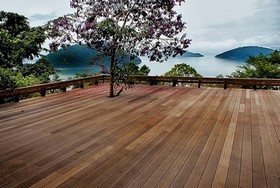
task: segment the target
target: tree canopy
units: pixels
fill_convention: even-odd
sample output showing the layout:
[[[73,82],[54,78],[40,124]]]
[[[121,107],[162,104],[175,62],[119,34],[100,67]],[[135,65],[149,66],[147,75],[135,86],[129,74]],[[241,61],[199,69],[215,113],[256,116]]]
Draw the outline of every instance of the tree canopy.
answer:
[[[48,30],[48,35],[53,41],[50,45],[50,50],[56,50],[60,47],[65,48],[72,43],[87,44],[88,47],[96,49],[111,59],[110,68],[110,97],[114,96],[115,72],[119,63],[116,55],[127,53],[137,56],[142,55],[147,55],[151,61],[157,61],[161,62],[165,60],[170,56],[175,56],[179,54],[183,54],[185,49],[189,46],[190,42],[183,31],[186,27],[182,19],[182,15],[177,14],[173,7],[181,4],[185,0],[166,0],[162,1],[154,0],[84,0],[71,0],[69,5],[77,11],[72,15],[66,15],[49,23]]]
[[[26,17],[15,13],[0,11],[0,63],[0,67],[7,68],[14,68],[17,66],[22,65],[23,59],[32,59],[39,54],[42,49],[42,45],[46,39],[46,35],[44,33],[44,29],[41,27],[30,27]]]
[[[203,77],[194,69],[196,68],[191,67],[191,66],[184,63],[180,64],[175,64],[173,68],[169,71],[164,74],[164,76],[173,76],[190,77]]]
[[[43,58],[38,59],[35,63],[31,64],[25,64],[19,68],[19,70],[22,74],[24,76],[29,76],[33,75],[34,76],[40,80],[40,83],[48,83],[50,80],[50,75],[55,75],[56,73],[56,71],[52,65],[51,67],[51,65],[47,59],[43,57]]]
[[[270,54],[266,56],[265,57],[262,53],[258,56],[250,56],[246,61],[244,65],[239,67],[237,71],[233,72],[230,77],[247,78],[280,78],[280,51],[276,50]]]
[[[31,85],[36,84],[45,83],[50,81],[50,75],[55,74],[56,72],[53,67],[49,64],[47,60],[43,58],[39,59],[36,63],[32,64],[23,64],[23,59],[32,59],[39,54],[42,49],[42,45],[46,38],[43,27],[30,27],[26,17],[15,13],[0,11],[0,90],[7,89],[13,89],[17,87],[22,87]]]

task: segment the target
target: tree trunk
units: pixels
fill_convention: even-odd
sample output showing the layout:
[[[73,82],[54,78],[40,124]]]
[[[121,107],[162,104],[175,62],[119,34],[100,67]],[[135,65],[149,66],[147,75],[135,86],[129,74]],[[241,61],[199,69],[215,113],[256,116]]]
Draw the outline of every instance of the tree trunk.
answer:
[[[110,80],[110,88],[109,95],[110,97],[114,97],[114,77],[111,71]]]
[[[115,75],[115,57],[116,51],[117,50],[113,49],[111,57],[110,72],[110,88],[109,95],[110,97],[114,97],[115,96],[114,91]]]

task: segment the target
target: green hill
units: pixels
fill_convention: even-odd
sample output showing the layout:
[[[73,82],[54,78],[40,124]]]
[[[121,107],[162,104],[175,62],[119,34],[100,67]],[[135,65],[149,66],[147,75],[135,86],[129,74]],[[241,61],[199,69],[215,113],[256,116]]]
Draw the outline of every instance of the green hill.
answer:
[[[244,46],[246,47],[241,47],[231,50],[225,52],[215,56],[215,57],[223,59],[229,59],[234,60],[245,61],[250,56],[257,56],[261,54],[266,55],[267,55],[273,52],[273,50],[268,48],[261,47],[255,46]]]
[[[109,67],[110,63],[110,59],[106,57],[97,58],[97,56],[101,54],[97,51],[93,49],[91,49],[84,45],[74,45],[69,47],[65,50],[61,49],[56,52],[46,55],[47,60],[56,68],[87,67],[91,65],[96,65],[95,61],[100,61],[107,67]],[[129,55],[126,56],[122,58],[122,63],[126,63],[130,61],[131,61]],[[133,60],[132,60],[135,64],[139,64],[141,63],[141,59],[137,57]]]

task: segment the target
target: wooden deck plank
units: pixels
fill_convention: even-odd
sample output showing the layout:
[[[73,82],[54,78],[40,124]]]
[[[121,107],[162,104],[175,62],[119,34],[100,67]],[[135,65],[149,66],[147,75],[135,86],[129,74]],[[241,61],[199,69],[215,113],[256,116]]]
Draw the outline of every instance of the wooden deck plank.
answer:
[[[214,114],[211,118],[208,125],[211,127],[212,125],[213,127],[212,132],[211,132],[207,141],[190,175],[185,184],[185,187],[197,187],[204,171],[210,156],[220,130],[221,126],[221,120],[222,118],[225,114],[229,105],[229,101],[231,101],[227,99],[232,97],[230,93],[224,93],[223,96],[222,100],[221,100],[217,109]]]
[[[220,159],[221,154],[225,139],[226,139],[226,134],[228,130],[228,126],[230,122],[232,116],[232,112],[234,107],[234,102],[232,102],[236,100],[237,91],[232,91],[233,94],[231,98],[229,98],[229,105],[225,112],[222,116],[219,117],[218,122],[218,126],[220,126],[221,127],[219,132],[217,136],[217,139],[213,148],[211,152],[211,155],[208,161],[202,176],[199,183],[198,187],[206,187],[212,185],[213,180],[215,175],[218,163]]]
[[[231,155],[231,159],[229,165],[225,187],[239,187],[241,162],[242,149],[243,141],[243,133],[245,117],[245,111],[248,111],[248,102],[250,101],[248,96],[250,96],[250,90],[246,90],[242,92],[242,95],[240,101],[240,105],[236,127],[236,128]]]
[[[280,98],[274,93],[276,92],[270,92],[270,96],[271,96],[270,98],[273,108],[275,112],[274,116],[275,115],[277,116],[272,117],[274,121],[274,125],[279,141],[280,139],[280,109],[279,102]]]
[[[151,162],[135,179],[129,186],[130,187],[138,187],[143,184],[144,184],[146,179],[147,179],[147,174],[151,174],[155,172],[156,173],[155,171],[161,172],[163,170],[157,170],[159,169],[162,162],[166,162],[167,158],[174,158],[169,156],[171,156],[176,154],[176,147],[180,146],[179,142],[181,141],[184,136],[184,134],[183,133],[189,131],[191,127],[188,127],[188,130],[184,130],[182,133],[182,130],[179,131],[178,134],[173,141],[175,142],[173,143],[168,145],[156,158],[156,159]],[[196,103],[196,109],[197,107],[198,111],[193,111],[192,113],[198,114],[202,116],[203,118],[208,112],[204,105],[204,107],[199,104],[200,103]],[[187,119],[189,118],[185,117],[185,120],[182,121],[183,124],[187,124],[191,122],[187,121]],[[214,99],[212,97],[211,97],[206,100]],[[195,126],[199,124],[198,122],[193,125]],[[200,119],[203,121],[204,117],[203,119]],[[212,101],[215,102],[214,100]],[[177,142],[177,146],[176,144]]]
[[[177,174],[173,181],[171,185],[171,187],[183,187],[187,179],[191,173],[198,159],[198,157],[201,154],[206,142],[207,142],[210,135],[213,130],[214,124],[214,122],[211,122],[211,119],[217,112],[219,105],[220,102],[223,96],[222,94],[218,98],[217,94],[215,97],[217,97],[215,101],[213,97],[208,100],[211,100],[207,104],[208,107],[211,106],[211,108],[206,108],[205,115],[198,119],[198,120],[194,123],[198,125],[200,124],[204,126],[206,125],[205,129],[204,129],[203,133],[196,144],[195,147],[190,154],[188,158],[186,158],[184,163]]]
[[[137,175],[137,173],[136,172],[132,173],[130,172],[133,171],[135,169],[133,165],[131,165],[131,170],[129,171],[123,171],[127,173],[125,174],[124,172],[124,177],[121,179],[116,179],[116,181],[113,181],[111,177],[109,180],[108,178],[109,182],[108,181],[104,183],[104,186],[108,186],[110,184],[114,185],[112,184],[116,183],[116,187],[117,186],[121,185],[122,186],[126,183],[128,183],[128,181],[123,180],[126,179],[134,179],[132,178],[127,178],[130,177],[132,175]],[[150,159],[150,155],[155,155],[154,151],[155,152],[159,153],[161,150],[158,149],[164,148],[162,146],[163,143],[164,145],[168,144],[168,140],[166,139],[165,139],[160,142],[158,146],[156,146],[154,150],[153,150],[145,156],[144,155],[144,159],[139,160],[143,162],[140,162],[133,164],[137,166],[145,167],[145,164],[144,166],[143,161],[152,161]],[[192,110],[190,107],[195,104],[195,101],[191,98],[187,101],[189,101],[188,105],[184,106],[183,107],[181,102],[176,105],[175,107],[180,109],[183,110],[182,108],[184,108],[188,110],[190,108],[191,112]],[[175,131],[176,130],[182,126],[182,124],[174,123],[177,121],[170,121],[168,126],[176,126],[177,124],[177,127],[175,127]],[[177,122],[181,122],[184,118],[185,117],[177,117],[178,118],[179,118]],[[171,117],[175,117],[173,113],[168,113],[168,116]],[[176,132],[173,132],[171,133],[176,134]],[[187,112],[186,114],[188,114]]]
[[[280,146],[276,143],[279,141],[280,143],[279,131],[280,125],[280,121],[279,121],[277,116],[277,112],[275,109],[275,103],[271,95],[273,93],[269,92],[271,93],[267,93],[266,97],[264,98],[267,108],[268,111],[270,115],[269,118],[270,126],[267,126],[269,133],[270,138],[273,148],[273,150],[276,161],[278,173],[280,176],[280,160],[276,160],[280,158]]]
[[[155,171],[144,185],[145,186],[149,185],[153,183],[154,184],[161,179],[164,174],[165,171],[161,169],[168,169],[171,164],[173,164],[170,162],[175,160],[174,159],[181,153],[184,146],[191,140],[192,136],[199,127],[200,126],[196,126],[191,122],[195,122],[198,118],[191,118],[192,116],[196,116],[204,111],[205,110],[198,107],[202,105],[201,103],[196,103],[190,108],[191,112],[190,113],[186,112],[185,115],[185,120],[181,122],[187,127],[187,130],[182,131],[180,135],[183,137],[179,137],[177,138],[181,138],[175,147],[169,152],[167,156],[162,158],[163,162],[155,169]],[[193,106],[197,106],[197,108],[195,107]]]
[[[85,171],[82,173],[80,173],[78,177],[80,176],[80,174],[85,174],[87,172]],[[104,170],[104,166],[103,165],[102,170]],[[155,121],[152,122],[155,123]],[[93,171],[95,170],[90,170]],[[81,175],[83,176],[85,175]],[[110,164],[110,166],[111,166],[111,165]],[[100,172],[99,171],[99,173],[100,173]],[[76,176],[76,178],[77,178],[77,177]]]
[[[234,138],[236,130],[238,118],[238,116],[240,109],[240,105],[242,90],[239,90],[238,95],[237,93],[237,98],[234,105],[232,115],[227,133],[227,135],[224,144],[220,158],[214,179],[212,185],[212,187],[224,187],[226,182],[231,155],[233,147]],[[243,111],[243,109],[240,110]]]
[[[251,92],[251,120],[253,129],[252,130],[252,148],[253,176],[252,183],[253,181],[253,187],[267,187],[265,172],[264,160],[263,155],[262,145],[261,141],[259,125],[260,125],[259,119],[257,109],[257,105],[255,101],[255,92]]]
[[[108,139],[109,138],[110,140],[110,134],[116,136],[122,137],[120,133],[126,134],[124,131],[127,129],[119,129],[121,128],[120,126],[117,133],[115,128],[111,128],[110,131],[105,132],[105,134],[101,134],[102,136],[103,141],[95,140],[97,139],[93,139],[90,141],[94,143],[97,142],[102,143],[104,142],[105,146]],[[52,155],[49,159],[56,158],[56,159],[57,160],[53,160],[53,163],[56,165],[54,166],[56,169],[57,164],[54,163],[56,161],[60,164],[61,168],[65,166],[64,165],[68,165],[62,159],[66,160],[65,159],[65,155],[64,153],[68,154],[66,157],[70,154],[69,158],[71,155],[75,155],[75,151],[71,151],[68,152],[63,150],[63,147],[62,150],[59,152],[61,156],[58,158],[57,159],[56,157],[57,153],[56,155]],[[46,168],[52,164],[49,164],[49,160],[46,161],[48,161],[47,163],[44,159],[43,163],[44,162],[43,164],[38,164],[41,165],[45,164]],[[113,122],[116,123],[121,123],[118,125],[123,125],[123,123],[116,121]],[[96,147],[98,146],[98,148],[103,148],[98,144]],[[104,119],[105,122],[109,121],[107,120],[109,119]],[[36,176],[34,177],[33,176],[32,180],[35,178],[36,180]],[[94,151],[90,151],[92,152],[96,151],[92,149],[94,148],[90,148]],[[52,167],[51,169],[48,169],[48,171],[51,171]],[[115,125],[111,124],[112,127],[115,127],[113,126]],[[61,163],[64,164],[62,167],[61,164]],[[39,177],[40,175],[42,173],[39,173]],[[116,112],[119,113],[120,113],[120,111]],[[130,127],[129,127],[130,129],[132,128]],[[121,116],[124,117],[126,116]],[[45,171],[40,171],[43,172]],[[102,122],[101,124],[103,124]],[[71,148],[69,149],[71,150]],[[28,182],[27,180],[26,182]],[[140,115],[141,117],[141,114]],[[111,139],[112,141],[112,138]]]
[[[142,131],[141,130],[136,131],[138,130],[135,128],[139,127],[143,131],[145,131],[141,125],[143,122],[142,123],[139,119],[138,123],[138,127],[137,124],[134,124],[134,128],[132,129],[136,130],[131,133],[133,133],[137,132],[139,134],[144,134],[140,132]],[[86,176],[85,174],[89,173],[93,173],[92,172],[95,168],[99,167],[97,166],[92,164],[89,169],[90,169],[89,171],[85,170],[82,174],[84,175],[81,176]],[[129,137],[126,137],[121,139],[124,140],[122,141],[129,142],[125,145],[130,144],[132,144],[130,143],[134,141],[127,138]],[[111,156],[108,158],[107,159],[107,160],[117,157],[115,156],[111,155],[113,156]],[[111,160],[109,161],[114,163],[116,160],[111,161]],[[126,136],[131,134],[127,133]],[[67,170],[63,170],[64,172],[66,171],[67,173]],[[154,123],[155,123],[155,121],[151,121]],[[151,124],[147,125],[150,126],[151,126]],[[121,147],[120,149],[122,149]],[[77,178],[76,176],[75,178]],[[92,169],[93,167],[93,170]]]
[[[263,151],[264,155],[265,167],[267,179],[267,183],[268,187],[280,187],[280,174],[279,163],[280,155],[279,140],[273,126],[273,124],[271,120],[270,115],[265,98],[268,98],[267,93],[261,92],[259,93],[263,116],[261,116],[263,119],[263,124],[260,126],[261,138],[263,142]]]
[[[89,100],[95,96],[93,95],[99,95],[105,92],[103,91],[101,86],[97,87],[94,91],[90,90],[91,86],[83,90],[79,90],[79,94],[77,96],[77,92],[75,90],[68,92],[63,95],[65,95],[64,97],[59,94],[53,94],[46,97],[40,97],[40,99],[38,102],[38,98],[25,100],[18,103],[12,103],[13,108],[6,108],[4,106],[0,112],[0,122],[11,120],[12,120],[15,115],[20,118],[20,117],[24,117],[24,116],[42,112],[42,110],[45,111],[51,107],[62,107],[62,108],[66,105],[70,105],[76,103],[74,104],[79,105],[79,100],[83,99],[84,100]],[[73,99],[71,101],[67,100],[69,96],[69,98]],[[1,115],[3,112],[4,116]]]
[[[280,131],[280,92],[269,90],[253,90],[206,88],[202,88],[136,85],[133,89],[126,90],[121,96],[112,99],[107,97],[108,84],[101,84],[96,86],[25,100],[15,103],[0,105],[0,187],[154,187],[279,187],[280,155],[280,144],[279,139]]]
[[[241,158],[241,166],[240,179],[239,186],[242,187],[252,187],[252,181],[247,181],[252,179],[252,168],[253,170],[252,163],[253,165],[252,158],[252,130],[251,115],[250,110],[251,112],[251,107],[249,101],[248,102],[249,99],[246,100],[246,103],[245,116],[245,120],[243,128],[243,142]],[[247,94],[247,98],[250,96],[251,95]]]

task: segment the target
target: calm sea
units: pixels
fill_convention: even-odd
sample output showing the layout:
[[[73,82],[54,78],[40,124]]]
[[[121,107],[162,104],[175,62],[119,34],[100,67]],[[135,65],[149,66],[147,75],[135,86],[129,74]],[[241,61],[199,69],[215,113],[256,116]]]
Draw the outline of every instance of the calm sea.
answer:
[[[225,76],[230,74],[236,70],[237,70],[237,66],[240,66],[244,64],[244,62],[240,61],[227,60],[215,58],[214,56],[206,56],[204,57],[183,57],[171,58],[164,62],[163,63],[151,62],[145,57],[141,57],[142,63],[138,66],[147,65],[151,70],[149,76],[163,75],[166,72],[170,70],[175,64],[179,64],[184,63],[188,64],[196,69],[198,73],[205,77],[215,77],[221,74]],[[60,71],[59,74],[62,79],[67,79],[67,78],[75,76],[76,73],[94,73],[99,72],[99,67],[91,66],[86,67],[64,68],[59,68]]]

